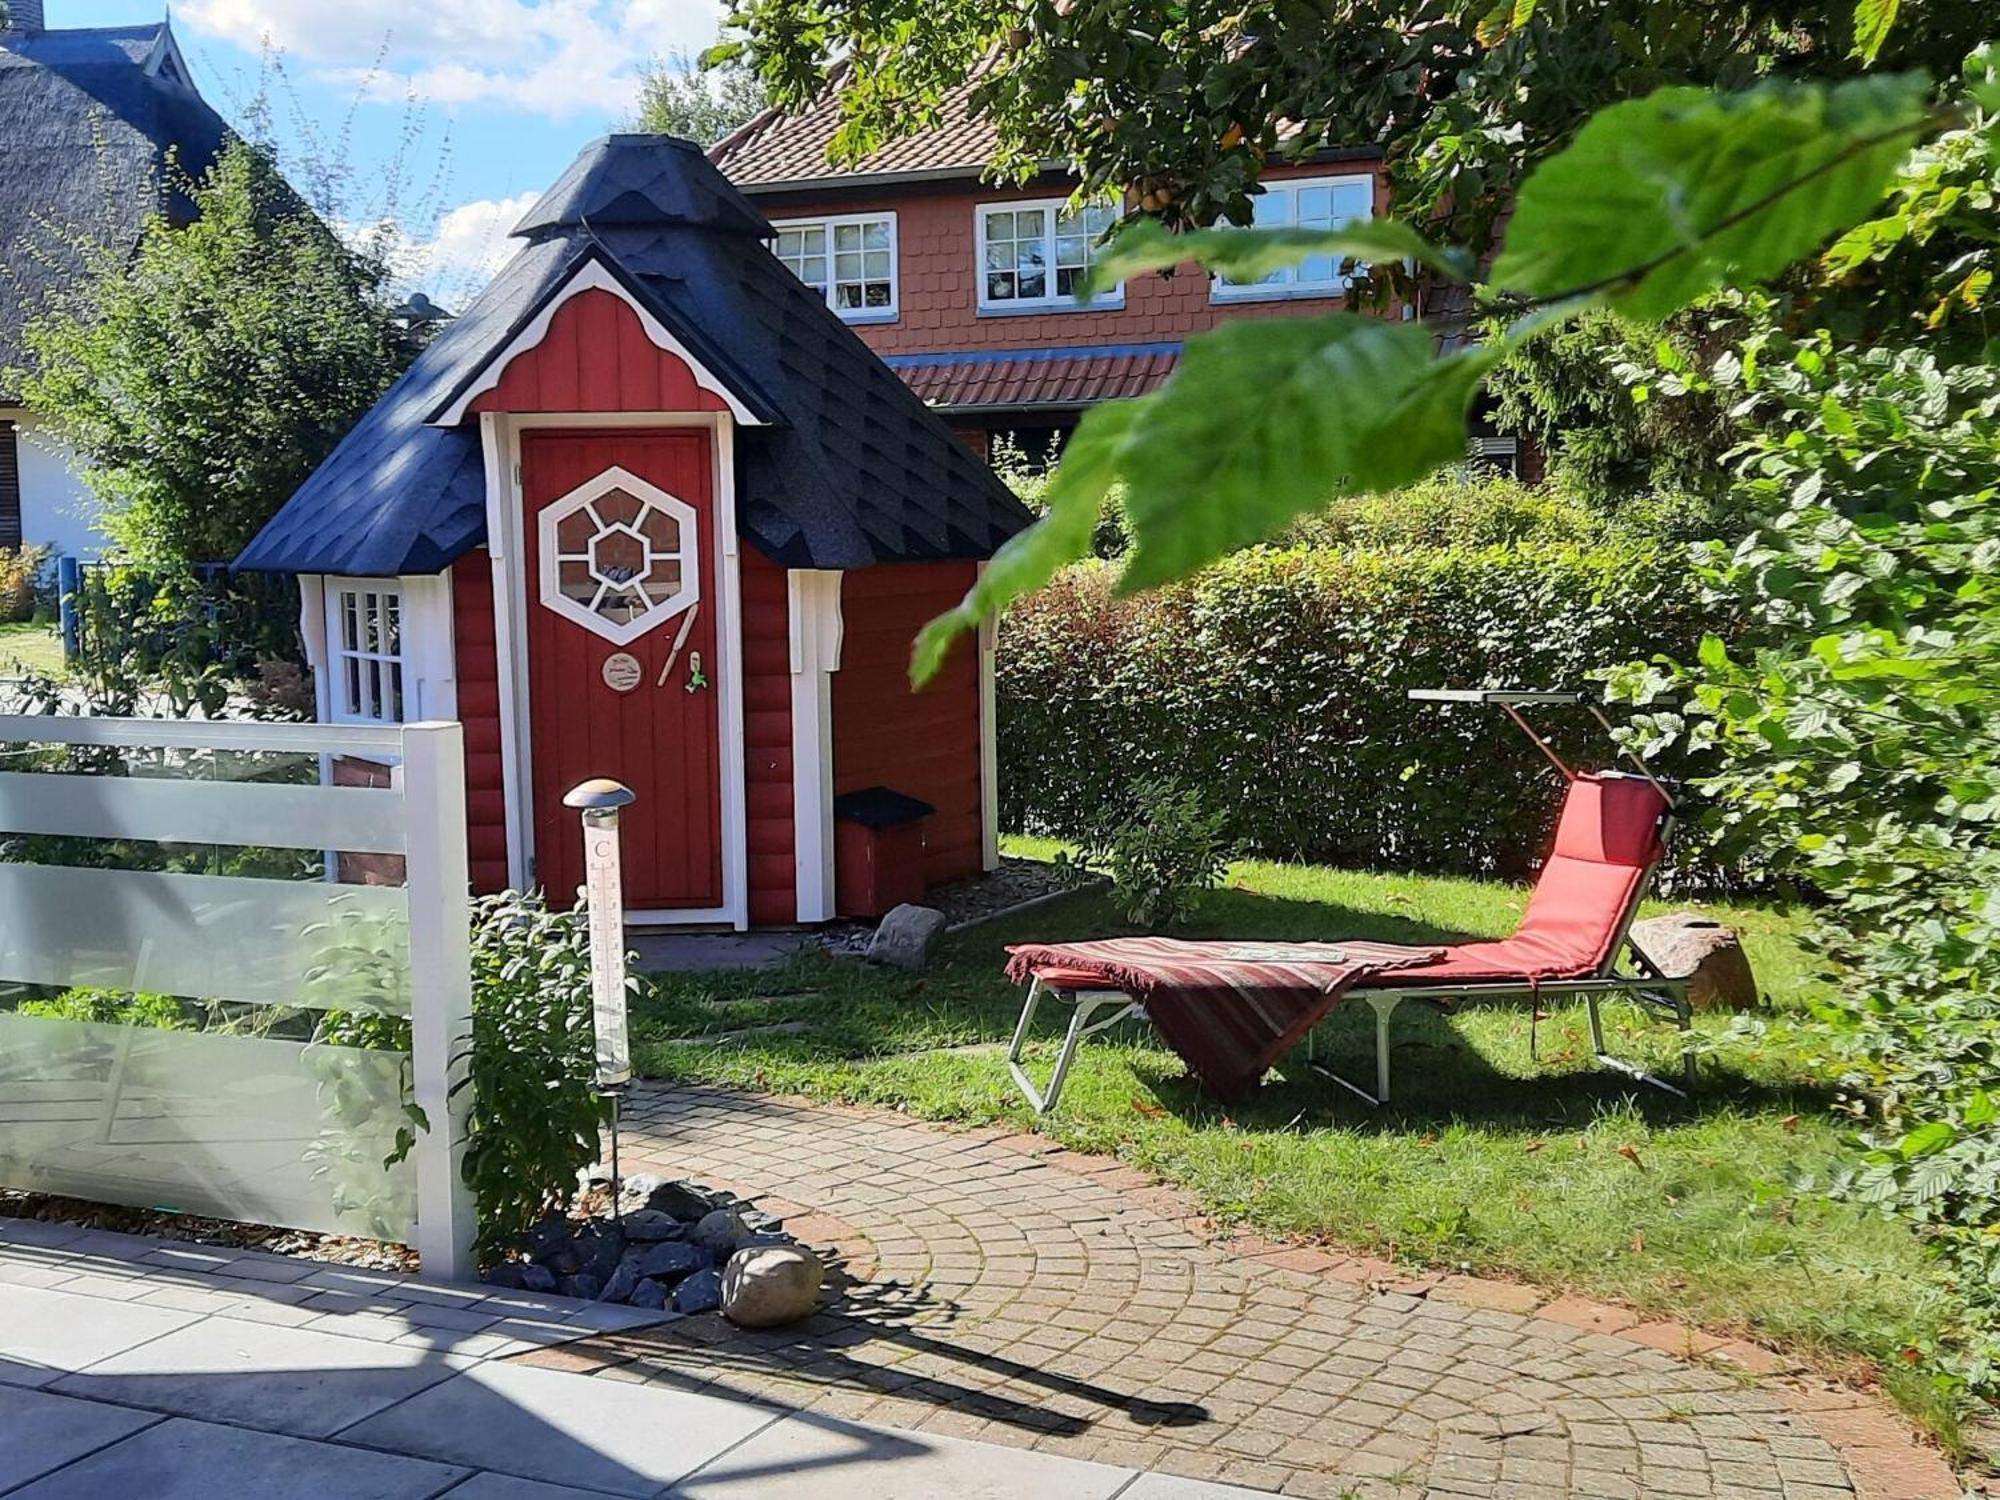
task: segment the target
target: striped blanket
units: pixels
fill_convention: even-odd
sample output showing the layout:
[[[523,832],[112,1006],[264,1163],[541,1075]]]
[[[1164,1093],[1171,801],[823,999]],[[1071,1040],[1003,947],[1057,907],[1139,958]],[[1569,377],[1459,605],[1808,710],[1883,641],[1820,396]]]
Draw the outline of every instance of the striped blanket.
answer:
[[[1007,976],[1018,985],[1040,975],[1065,988],[1082,988],[1093,982],[1139,999],[1154,1026],[1212,1092],[1225,1100],[1248,1094],[1269,1067],[1325,1016],[1356,981],[1372,973],[1436,962],[1444,950],[1359,941],[1337,943],[1180,940],[1147,936],[1070,943],[1021,945],[1010,948]]]

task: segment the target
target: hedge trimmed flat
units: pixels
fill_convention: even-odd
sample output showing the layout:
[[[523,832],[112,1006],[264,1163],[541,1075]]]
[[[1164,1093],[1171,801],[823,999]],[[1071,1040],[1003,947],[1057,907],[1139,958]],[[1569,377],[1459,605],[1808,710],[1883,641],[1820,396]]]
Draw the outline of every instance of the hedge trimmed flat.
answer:
[[[1508,712],[1562,773],[1568,786],[1552,845],[1521,923],[1509,938],[1424,948],[1375,943],[1179,942],[1148,937],[1010,948],[1008,976],[1030,986],[1008,1054],[1009,1072],[1040,1116],[1056,1108],[1080,1043],[1124,1019],[1148,1019],[1209,1090],[1225,1100],[1242,1096],[1337,1004],[1351,996],[1367,1002],[1376,1017],[1376,1080],[1372,1091],[1314,1062],[1314,1069],[1376,1106],[1391,1097],[1390,1024],[1402,1002],[1420,999],[1449,1010],[1467,1001],[1526,999],[1533,1017],[1543,999],[1570,995],[1584,999],[1599,1064],[1679,1096],[1694,1087],[1696,1070],[1687,981],[1668,979],[1629,941],[1629,927],[1665,853],[1675,819],[1674,797],[1640,761],[1638,774],[1572,771],[1527,723],[1522,706],[1583,703],[1574,693],[1426,690],[1410,696],[1435,701],[1497,704]],[[1682,1082],[1678,1087],[1607,1051],[1599,1005],[1606,996],[1631,999],[1682,1032]],[[1026,1073],[1022,1056],[1032,1018],[1045,995],[1074,1007],[1049,1083],[1039,1088]]]

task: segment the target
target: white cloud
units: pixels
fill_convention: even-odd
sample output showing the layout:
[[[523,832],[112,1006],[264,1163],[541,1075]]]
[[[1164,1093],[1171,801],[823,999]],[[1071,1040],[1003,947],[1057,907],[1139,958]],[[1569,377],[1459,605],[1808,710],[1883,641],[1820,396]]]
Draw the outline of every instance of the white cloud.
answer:
[[[623,114],[636,101],[638,71],[650,57],[683,48],[697,50],[711,42],[722,7],[714,0],[405,0],[184,0],[179,14],[192,29],[252,50],[267,42],[338,85],[363,88],[368,98],[399,103],[410,94],[437,105],[497,104],[561,120],[582,113]]]
[[[410,244],[397,258],[400,283],[426,291],[441,301],[455,298],[461,305],[502,267],[521,246],[508,235],[541,194],[528,192],[507,198],[472,200],[442,214],[431,239]]]

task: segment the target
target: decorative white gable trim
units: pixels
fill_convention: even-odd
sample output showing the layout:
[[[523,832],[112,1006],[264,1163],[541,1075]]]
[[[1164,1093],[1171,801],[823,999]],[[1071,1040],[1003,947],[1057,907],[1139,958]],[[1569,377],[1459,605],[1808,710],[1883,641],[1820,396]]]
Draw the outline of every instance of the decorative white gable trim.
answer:
[[[844,631],[841,603],[842,572],[829,570],[790,570],[787,574],[791,686],[792,746],[797,922],[823,922],[835,917],[835,854],[833,808],[833,716],[830,675],[839,670]]]
[[[980,728],[981,822],[982,868],[989,872],[998,868],[1000,861],[999,830],[999,789],[997,743],[997,693],[996,670],[998,617],[995,611],[981,621],[978,632],[978,681]],[[980,562],[977,573],[982,579],[989,564]]]
[[[430,424],[449,427],[458,425],[478,398],[498,386],[513,358],[542,344],[557,312],[568,300],[588,290],[606,290],[633,311],[653,346],[680,359],[689,367],[698,386],[721,399],[738,424],[762,425],[761,420],[672,333],[661,324],[597,258],[591,256],[550,299],[539,312],[505,347],[491,355],[465,390]]]
[[[193,89],[192,76],[169,23],[163,21],[152,50],[141,67],[146,76],[155,77],[165,74],[185,87]]]

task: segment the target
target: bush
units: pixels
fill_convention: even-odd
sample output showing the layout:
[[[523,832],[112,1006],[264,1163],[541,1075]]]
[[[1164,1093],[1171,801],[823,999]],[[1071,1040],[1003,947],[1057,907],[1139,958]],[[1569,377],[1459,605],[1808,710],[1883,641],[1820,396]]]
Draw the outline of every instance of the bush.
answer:
[[[594,1090],[595,1056],[587,917],[583,911],[550,912],[541,895],[505,892],[475,900],[472,913],[473,1029],[469,1047],[472,1098],[463,1171],[477,1204],[478,1250],[485,1261],[514,1246],[546,1213],[568,1209],[578,1196],[580,1172],[597,1159],[610,1104]]]
[[[1583,547],[1551,544],[1400,552],[1245,551],[1189,583],[1127,600],[1113,596],[1114,570],[1083,564],[1007,613],[998,656],[1003,826],[1085,841],[1123,818],[1133,778],[1172,776],[1197,787],[1223,812],[1229,842],[1270,856],[1451,873],[1527,874],[1542,849],[1554,800],[1547,767],[1534,747],[1495,710],[1409,703],[1407,688],[1446,685],[1585,687],[1590,672],[1658,651],[1692,650],[1705,630],[1727,623],[1705,616],[1677,547],[1653,541]],[[1553,712],[1537,721],[1569,755],[1596,766],[1609,754],[1601,731],[1582,714]]]
[[[1146,929],[1175,927],[1187,918],[1196,892],[1218,885],[1227,862],[1226,815],[1208,805],[1199,789],[1171,777],[1137,782],[1130,791],[1131,809],[1103,841],[1101,854],[1093,850],[1091,862],[1101,864],[1112,881],[1112,900],[1127,921]]]
[[[43,577],[51,552],[44,546],[25,545],[11,551],[0,551],[0,623],[17,623],[32,620],[37,612]]]

